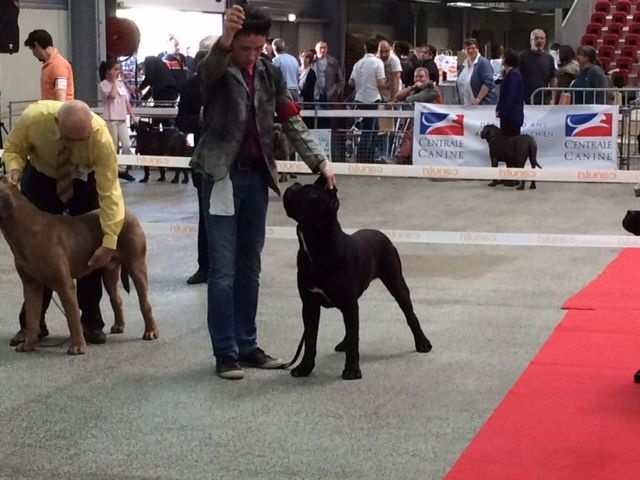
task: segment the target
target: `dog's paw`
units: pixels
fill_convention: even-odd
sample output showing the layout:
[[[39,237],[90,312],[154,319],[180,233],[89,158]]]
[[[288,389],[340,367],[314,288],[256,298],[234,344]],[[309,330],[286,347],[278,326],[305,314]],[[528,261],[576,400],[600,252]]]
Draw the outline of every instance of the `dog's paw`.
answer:
[[[68,355],[80,355],[85,354],[86,350],[86,344],[82,343],[78,343],[80,344],[71,344],[68,349],[67,352]]]
[[[535,182],[531,182],[530,187],[530,189],[535,189],[537,188]]]
[[[35,351],[36,348],[34,343],[28,344],[26,343],[28,342],[22,342],[17,345],[15,349],[18,352],[22,352],[20,353],[26,352],[30,352]]]
[[[115,324],[111,327],[110,332],[113,334],[120,334],[124,333],[124,327],[123,325],[119,325]]]
[[[159,331],[158,328],[150,330],[146,330],[143,335],[143,339],[146,340],[154,340],[159,338]]]
[[[354,380],[361,379],[362,375],[361,371],[359,367],[354,367],[356,368],[345,368],[342,374],[342,378],[345,380]]]
[[[338,352],[344,352],[346,351],[345,340],[343,340],[337,344],[334,348],[335,351]]]
[[[291,370],[290,374],[294,377],[304,377],[309,376],[312,371],[314,367],[314,364],[307,364],[301,363],[301,364]]]
[[[516,188],[516,190],[521,191],[525,189],[524,183],[520,185]]]
[[[432,346],[428,339],[425,337],[423,340],[417,341],[415,345],[418,352],[425,353],[431,351],[432,347]]]

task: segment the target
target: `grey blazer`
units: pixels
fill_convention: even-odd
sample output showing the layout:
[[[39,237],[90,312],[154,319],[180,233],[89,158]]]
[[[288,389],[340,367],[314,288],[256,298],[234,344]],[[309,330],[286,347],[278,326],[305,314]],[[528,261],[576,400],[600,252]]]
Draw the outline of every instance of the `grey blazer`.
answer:
[[[219,48],[217,41],[199,67],[199,73],[202,83],[205,112],[205,121],[201,138],[194,151],[190,164],[193,169],[207,176],[215,182],[227,176],[231,166],[243,147],[244,134],[251,110],[249,91],[240,69],[230,62],[230,52]],[[277,168],[273,156],[273,135],[276,116],[283,127],[283,131],[295,149],[312,171],[318,171],[319,166],[327,157],[297,113],[297,106],[287,90],[286,83],[278,67],[260,57],[255,66],[254,98],[255,116],[263,154],[270,174],[269,186],[279,194]]]

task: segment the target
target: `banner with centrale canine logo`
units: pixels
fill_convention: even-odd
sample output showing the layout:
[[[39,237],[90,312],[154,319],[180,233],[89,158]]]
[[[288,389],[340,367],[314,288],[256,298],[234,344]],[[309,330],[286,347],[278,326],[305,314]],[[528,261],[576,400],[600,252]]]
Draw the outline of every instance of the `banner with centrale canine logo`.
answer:
[[[618,107],[598,105],[569,105],[565,106],[525,106],[522,133],[530,135],[536,140],[538,148],[537,159],[543,169],[612,170],[617,168]],[[413,143],[413,165],[483,167],[490,166],[488,143],[480,137],[480,132],[485,124],[499,125],[499,121],[495,116],[495,106],[477,106],[469,107],[450,105],[415,104]]]

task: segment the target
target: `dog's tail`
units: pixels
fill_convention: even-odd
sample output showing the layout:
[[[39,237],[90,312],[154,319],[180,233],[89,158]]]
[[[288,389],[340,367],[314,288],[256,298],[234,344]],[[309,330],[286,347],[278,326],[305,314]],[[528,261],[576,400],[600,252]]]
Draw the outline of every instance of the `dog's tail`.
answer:
[[[542,168],[537,161],[537,145],[535,141],[531,141],[529,145],[529,159],[532,168],[538,168],[542,169]]]
[[[124,265],[122,265],[121,268],[120,273],[120,277],[123,287],[127,293],[128,294],[130,294],[130,289],[129,274]]]

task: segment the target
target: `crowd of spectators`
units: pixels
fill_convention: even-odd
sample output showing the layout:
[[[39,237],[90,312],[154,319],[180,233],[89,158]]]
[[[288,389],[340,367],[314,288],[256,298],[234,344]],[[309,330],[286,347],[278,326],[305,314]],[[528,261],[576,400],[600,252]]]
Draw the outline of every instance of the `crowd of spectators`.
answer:
[[[496,105],[496,116],[505,132],[520,132],[524,104],[597,103],[606,103],[610,96],[605,93],[571,91],[571,87],[600,89],[612,85],[608,74],[602,70],[594,48],[554,44],[547,51],[545,31],[534,29],[530,35],[530,48],[518,52],[493,44],[488,58],[483,55],[484,46],[472,37],[464,41],[456,75],[441,65],[441,51],[431,44],[413,47],[408,41],[392,41],[378,37],[364,41],[363,57],[354,64],[346,77],[343,65],[331,55],[328,43],[321,39],[313,47],[307,46],[296,55],[288,51],[285,38],[268,38],[263,47],[262,57],[270,61],[281,70],[291,97],[304,109],[330,109],[339,104],[358,110],[391,109],[393,103],[403,104],[402,108],[412,108],[413,103],[455,103],[467,106]],[[122,62],[123,81],[129,89],[131,100],[177,101],[183,84],[194,75],[196,62],[190,56],[181,54],[178,40],[170,34],[166,49],[158,55],[145,58],[135,75],[136,80],[144,78],[133,87],[130,62]],[[411,122],[393,120],[382,115],[378,118],[365,115],[351,124],[322,116],[304,118],[308,128],[341,129],[357,128],[360,132],[358,161],[373,162],[395,156],[397,161],[405,161],[399,144],[395,152],[389,145],[389,138],[399,129],[411,132]]]

